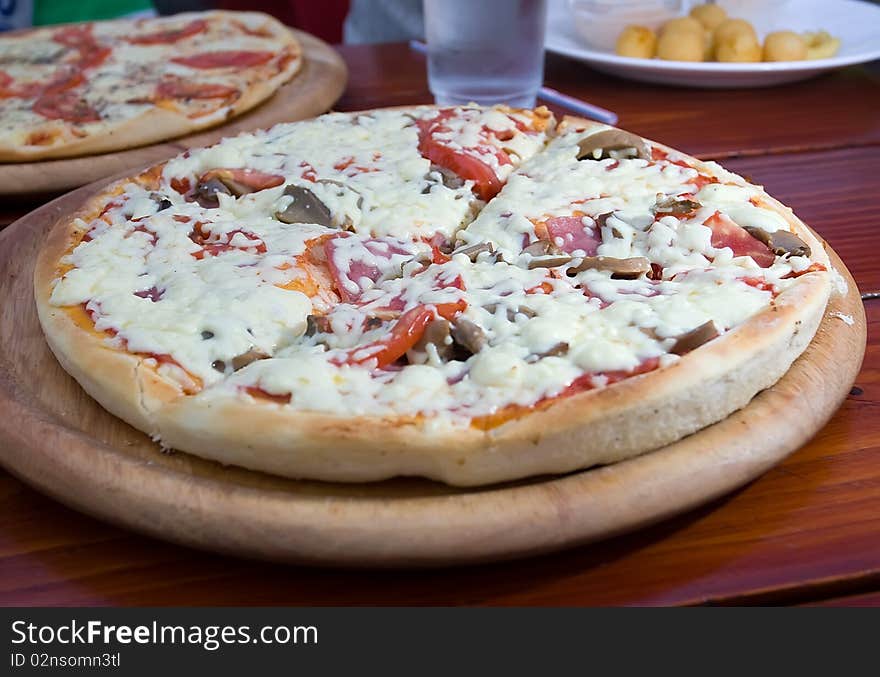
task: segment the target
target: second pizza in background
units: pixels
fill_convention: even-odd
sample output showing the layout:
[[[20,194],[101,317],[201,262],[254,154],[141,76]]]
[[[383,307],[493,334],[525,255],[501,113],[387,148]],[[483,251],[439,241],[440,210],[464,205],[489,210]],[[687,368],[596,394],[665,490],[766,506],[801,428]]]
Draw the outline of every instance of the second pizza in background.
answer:
[[[223,123],[265,101],[301,69],[303,49],[291,31],[275,19],[262,13],[214,11],[157,18],[128,19],[52,26],[0,36],[0,162],[18,162],[73,157],[126,149],[162,141]]]

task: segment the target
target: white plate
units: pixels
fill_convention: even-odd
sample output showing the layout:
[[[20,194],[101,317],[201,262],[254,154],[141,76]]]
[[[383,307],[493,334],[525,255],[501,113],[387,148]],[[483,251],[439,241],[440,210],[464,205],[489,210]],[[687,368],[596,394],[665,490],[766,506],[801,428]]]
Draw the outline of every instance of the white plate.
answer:
[[[824,29],[842,40],[840,50],[833,58],[806,61],[765,63],[698,63],[622,57],[611,52],[591,49],[575,30],[571,11],[565,0],[549,0],[546,49],[583,61],[600,71],[639,81],[697,87],[723,88],[768,86],[806,79],[827,71],[880,58],[880,6],[854,0],[789,0],[782,16],[767,17],[746,7],[732,14],[752,21],[761,38],[769,31],[785,29],[800,31]]]

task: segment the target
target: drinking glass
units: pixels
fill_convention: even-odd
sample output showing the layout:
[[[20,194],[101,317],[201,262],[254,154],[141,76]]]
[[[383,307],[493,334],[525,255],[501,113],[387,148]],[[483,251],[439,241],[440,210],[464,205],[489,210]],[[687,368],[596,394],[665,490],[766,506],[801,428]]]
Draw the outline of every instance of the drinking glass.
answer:
[[[437,104],[452,105],[473,102],[486,105],[504,103],[519,107],[535,106],[537,92],[543,80],[544,39],[547,9],[545,0],[424,0],[425,25],[428,50],[428,74],[429,86]]]

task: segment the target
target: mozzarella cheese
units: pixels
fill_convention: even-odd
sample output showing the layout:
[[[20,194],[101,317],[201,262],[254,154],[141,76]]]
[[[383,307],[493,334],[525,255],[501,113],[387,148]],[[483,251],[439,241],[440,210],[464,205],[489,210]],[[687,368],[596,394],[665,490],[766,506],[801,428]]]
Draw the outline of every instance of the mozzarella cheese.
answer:
[[[508,178],[502,192],[485,205],[474,198],[471,181],[452,187],[419,151],[419,121],[437,114],[433,108],[359,114],[335,114],[224,140],[211,148],[186,153],[164,165],[160,196],[131,183],[101,218],[79,227],[89,235],[61,262],[68,268],[57,280],[50,300],[57,306],[86,305],[100,330],[112,330],[107,343],[149,356],[169,357],[179,369],[162,372],[181,383],[196,375],[205,389],[203,397],[289,396],[289,408],[340,415],[427,416],[440,425],[461,426],[514,405],[527,407],[579,387],[598,387],[651,365],[667,366],[680,358],[672,352],[679,337],[711,320],[723,334],[763,310],[812,263],[807,257],[781,256],[765,268],[716,240],[710,223],[719,215],[772,232],[790,229],[786,220],[762,202],[763,191],[712,165],[689,167],[680,159],[577,160],[578,141],[590,132],[569,131],[553,138],[519,132],[506,142],[516,161],[494,167]],[[482,346],[465,351],[449,336],[408,346],[406,364],[376,365],[403,323],[423,310],[477,326]],[[219,194],[217,207],[204,207],[172,186],[195,186],[206,172],[219,168],[247,169],[283,177],[283,184],[238,197]],[[458,152],[478,144],[482,129],[510,132],[518,119],[508,110],[458,109],[442,139]],[[545,269],[523,248],[540,238],[542,225],[560,217],[596,250],[572,249],[566,261]],[[275,216],[291,203],[290,186],[306,187],[329,209],[331,224],[282,223]],[[579,266],[587,255],[625,259],[644,256],[657,270],[620,280],[609,271]],[[430,245],[437,237],[464,246],[491,243],[493,251],[439,257]],[[685,214],[657,212],[659,199],[694,201]],[[235,359],[251,350],[261,357],[240,368]]]
[[[308,123],[281,124],[266,131],[231,138],[205,150],[176,158],[165,166],[164,175],[169,181],[171,177],[188,178],[193,184],[202,173],[214,168],[247,168],[284,176],[291,183],[309,188],[352,230],[361,235],[405,237],[415,239],[438,232],[451,235],[465,224],[477,204],[468,183],[456,188],[445,187],[441,176],[418,151],[418,131],[411,114],[402,113],[338,114],[326,115]],[[286,207],[287,197],[277,207]]]

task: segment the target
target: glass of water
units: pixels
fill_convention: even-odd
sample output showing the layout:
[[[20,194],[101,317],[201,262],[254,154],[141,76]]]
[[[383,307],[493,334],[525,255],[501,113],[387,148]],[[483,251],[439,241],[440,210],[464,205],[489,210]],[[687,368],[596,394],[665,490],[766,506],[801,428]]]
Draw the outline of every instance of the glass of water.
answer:
[[[428,47],[428,72],[429,86],[437,104],[452,105],[473,102],[485,105],[503,103],[519,107],[533,107],[543,78],[544,42],[546,18],[546,0],[424,0],[425,27]]]

